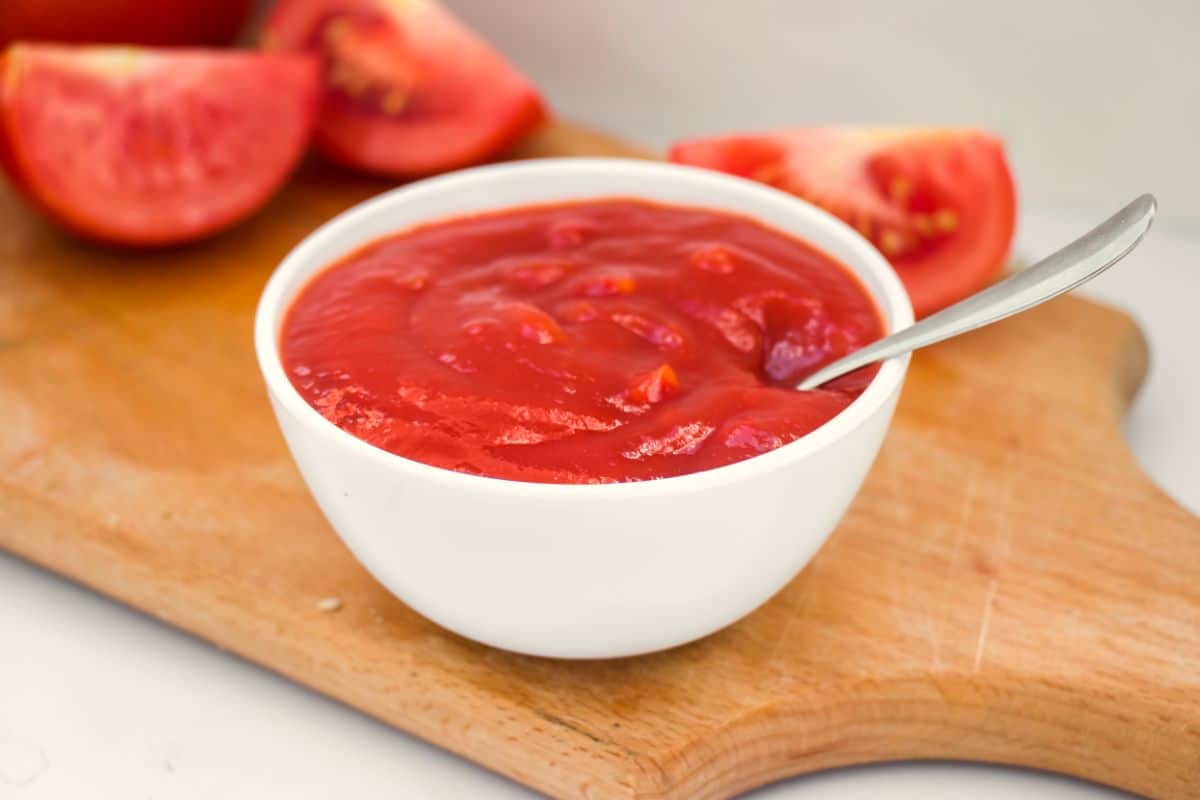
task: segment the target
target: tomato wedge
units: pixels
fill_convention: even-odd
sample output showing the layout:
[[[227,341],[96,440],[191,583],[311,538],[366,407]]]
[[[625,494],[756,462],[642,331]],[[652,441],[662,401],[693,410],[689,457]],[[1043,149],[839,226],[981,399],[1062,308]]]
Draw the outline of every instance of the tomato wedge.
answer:
[[[125,47],[82,47],[19,44],[9,47],[0,63],[0,157],[18,187],[57,222],[88,237],[129,245],[161,245],[186,241],[213,233],[255,212],[279,188],[304,152],[315,120],[319,86],[317,64],[299,56],[195,50],[160,51]]]
[[[320,53],[324,64],[324,100],[316,137],[317,147],[332,160],[370,172],[399,177],[426,175],[480,162],[503,150],[543,120],[546,113],[536,88],[508,62],[434,0],[280,0],[269,18],[262,40],[264,48]]]
[[[1000,140],[976,130],[926,129],[864,129],[831,127],[793,130],[680,142],[671,147],[670,158],[676,162],[710,168],[767,183],[817,204],[851,224],[876,245],[890,261],[907,288],[918,317],[925,316],[986,286],[1003,268],[1014,232],[1016,206],[1014,184]]]

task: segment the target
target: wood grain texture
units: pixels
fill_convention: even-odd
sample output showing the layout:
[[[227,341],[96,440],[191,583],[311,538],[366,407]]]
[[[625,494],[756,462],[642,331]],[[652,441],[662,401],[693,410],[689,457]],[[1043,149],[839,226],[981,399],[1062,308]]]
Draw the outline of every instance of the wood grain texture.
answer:
[[[840,765],[901,758],[959,758],[1024,765],[1079,775],[1159,798],[1200,798],[1200,522],[1175,506],[1142,475],[1121,441],[1121,417],[1146,368],[1146,350],[1135,325],[1119,313],[1071,297],[917,355],[884,451],[842,526],[805,571],[767,605],[738,624],[693,645],[637,659],[575,664],[508,654],[449,635],[393,599],[350,557],[311,502],[275,428],[251,351],[251,319],[257,296],[272,267],[301,237],[337,211],[388,186],[310,165],[266,211],[234,231],[191,249],[134,254],[81,245],[49,228],[4,191],[0,203],[0,546],[549,794],[566,798],[723,798],[787,775]],[[604,137],[560,124],[533,137],[520,156],[630,152]],[[341,611],[321,612],[317,600],[340,597]]]

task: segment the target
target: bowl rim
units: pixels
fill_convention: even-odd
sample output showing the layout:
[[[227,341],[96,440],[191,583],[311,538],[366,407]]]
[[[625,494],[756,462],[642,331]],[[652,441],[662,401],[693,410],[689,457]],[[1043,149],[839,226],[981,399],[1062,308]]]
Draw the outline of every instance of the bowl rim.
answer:
[[[477,190],[480,182],[502,181],[524,173],[561,173],[624,170],[647,180],[691,181],[713,200],[702,204],[646,199],[652,202],[717,210],[758,219],[755,213],[729,207],[720,201],[732,192],[794,215],[798,228],[818,228],[854,253],[854,264],[847,264],[884,315],[885,335],[913,324],[913,311],[907,293],[891,265],[859,232],[824,210],[793,195],[750,180],[696,167],[631,158],[603,157],[562,157],[500,163],[465,169],[406,184],[367,199],[339,213],[308,234],[288,252],[269,277],[255,310],[254,337],[257,360],[270,395],[297,421],[331,447],[347,448],[380,467],[466,491],[546,498],[554,497],[595,496],[607,499],[703,491],[756,478],[835,445],[881,410],[902,382],[909,359],[908,354],[885,361],[864,392],[828,422],[795,441],[771,451],[720,467],[653,480],[589,484],[539,483],[463,473],[413,460],[372,445],[335,425],[305,401],[286,375],[279,353],[279,335],[286,308],[308,281],[332,262],[314,263],[308,254],[343,237],[362,219],[394,204],[419,202],[423,194]],[[620,193],[580,193],[576,199],[506,203],[478,212],[464,210],[463,215],[529,205],[615,197]],[[821,251],[803,233],[782,231]],[[416,224],[454,218],[445,213]],[[339,248],[347,255],[365,242]],[[868,273],[874,285],[858,273]],[[849,260],[829,257],[839,263]]]

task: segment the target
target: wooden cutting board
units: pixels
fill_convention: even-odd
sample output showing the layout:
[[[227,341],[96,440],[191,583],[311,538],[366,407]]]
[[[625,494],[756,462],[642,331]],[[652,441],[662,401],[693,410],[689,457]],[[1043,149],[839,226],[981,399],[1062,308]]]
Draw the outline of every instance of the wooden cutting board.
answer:
[[[766,606],[734,626],[693,645],[633,660],[575,663],[516,656],[445,633],[392,598],[355,562],[318,513],[285,451],[260,384],[251,347],[252,311],[263,282],[284,253],[319,222],[388,185],[312,165],[261,215],[227,235],[192,248],[138,255],[82,245],[49,228],[4,190],[0,206],[0,546],[553,796],[569,798],[724,798],[787,775],[841,765],[902,758],[956,758],[1017,764],[1074,774],[1161,798],[1200,797],[1200,524],[1146,480],[1122,442],[1121,417],[1146,368],[1146,348],[1135,326],[1120,313],[1072,297],[917,355],[883,452],[842,526],[806,570]],[[520,156],[630,153],[615,141],[559,125],[526,142]],[[325,597],[340,598],[340,611],[320,610]]]

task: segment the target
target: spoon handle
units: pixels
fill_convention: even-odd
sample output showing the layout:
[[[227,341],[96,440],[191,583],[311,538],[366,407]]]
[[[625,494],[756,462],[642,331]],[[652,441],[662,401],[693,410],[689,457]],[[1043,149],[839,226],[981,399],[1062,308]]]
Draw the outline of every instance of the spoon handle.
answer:
[[[843,357],[808,376],[796,388],[803,390],[812,389],[863,366],[912,351],[995,322],[1031,308],[1081,285],[1110,267],[1131,251],[1148,231],[1156,210],[1156,201],[1151,194],[1143,194],[1089,232],[1046,258],[1006,279],[920,321]]]

